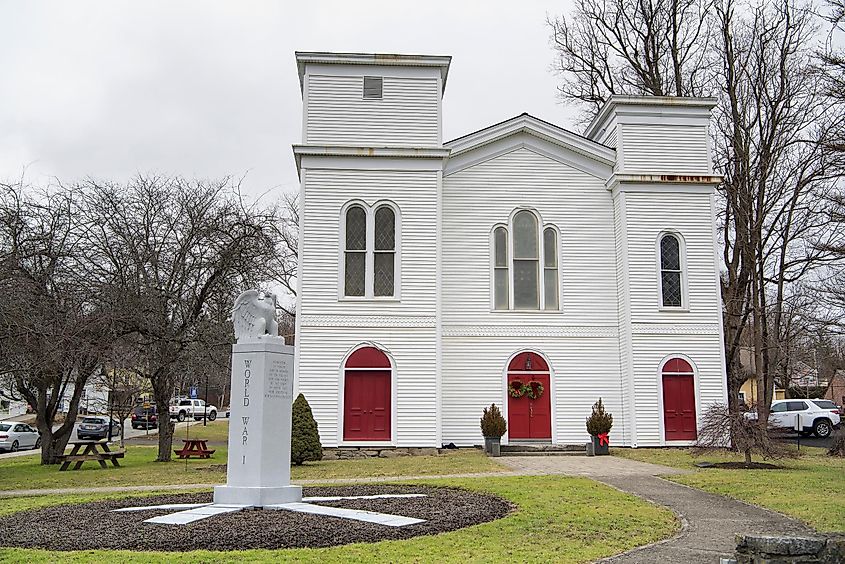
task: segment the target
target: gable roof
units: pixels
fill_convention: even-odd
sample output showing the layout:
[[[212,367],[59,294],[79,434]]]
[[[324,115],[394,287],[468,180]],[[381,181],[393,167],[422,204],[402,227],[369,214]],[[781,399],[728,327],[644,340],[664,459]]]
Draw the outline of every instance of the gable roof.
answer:
[[[616,158],[616,151],[612,148],[560,127],[525,113],[519,115],[509,119],[444,143],[444,147],[451,149],[451,158],[455,157],[461,154],[520,133],[525,133],[599,162],[608,166],[614,166]]]

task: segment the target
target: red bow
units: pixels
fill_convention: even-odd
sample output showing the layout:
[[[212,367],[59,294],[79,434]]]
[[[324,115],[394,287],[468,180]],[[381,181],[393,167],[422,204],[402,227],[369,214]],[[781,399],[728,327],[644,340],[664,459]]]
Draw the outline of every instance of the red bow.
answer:
[[[609,447],[609,440],[608,433],[602,433],[596,436],[599,440],[599,445],[602,446],[608,445]]]

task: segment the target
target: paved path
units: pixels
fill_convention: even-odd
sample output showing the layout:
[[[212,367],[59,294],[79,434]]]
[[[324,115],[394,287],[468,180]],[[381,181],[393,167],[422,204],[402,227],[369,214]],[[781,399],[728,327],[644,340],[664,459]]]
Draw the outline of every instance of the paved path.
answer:
[[[516,472],[565,474],[589,477],[673,510],[682,521],[683,529],[678,535],[666,541],[632,551],[603,561],[618,564],[681,562],[685,564],[718,564],[720,557],[734,554],[736,533],[811,535],[814,531],[801,523],[780,514],[725,497],[708,493],[662,479],[657,476],[690,473],[686,471],[614,457],[509,457],[500,459]]]

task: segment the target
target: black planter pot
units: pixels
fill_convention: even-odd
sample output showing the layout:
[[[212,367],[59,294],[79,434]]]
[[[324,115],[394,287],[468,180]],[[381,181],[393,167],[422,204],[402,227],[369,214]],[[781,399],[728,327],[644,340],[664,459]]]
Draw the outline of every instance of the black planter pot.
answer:
[[[601,445],[598,436],[594,435],[591,435],[593,446],[595,456],[596,455],[609,455],[609,445],[607,442],[603,445]]]
[[[485,437],[485,453],[489,456],[497,457],[500,456],[500,437]]]

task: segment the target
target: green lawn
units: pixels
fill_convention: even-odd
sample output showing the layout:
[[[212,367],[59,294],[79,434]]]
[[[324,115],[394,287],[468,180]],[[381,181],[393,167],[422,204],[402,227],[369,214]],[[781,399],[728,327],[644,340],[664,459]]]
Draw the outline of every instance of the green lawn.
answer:
[[[214,421],[208,421],[206,425],[201,422],[196,422],[190,425],[186,428],[182,427],[177,429],[174,435],[174,444],[178,446],[182,444],[182,439],[189,438],[205,439],[213,443],[222,444],[228,443],[228,431],[229,421],[223,417]],[[156,445],[158,440],[157,429],[151,429],[149,435],[142,435],[128,439],[128,444],[145,444]]]
[[[129,444],[120,468],[101,469],[96,463],[86,462],[80,470],[59,472],[59,466],[42,466],[37,455],[0,460],[0,490],[82,487],[190,484],[199,483],[225,483],[225,472],[200,469],[226,463],[226,448],[218,446],[213,459],[206,460],[190,459],[187,464],[182,459],[160,464],[154,461],[158,449],[152,446],[134,446]],[[477,450],[461,450],[435,456],[409,456],[390,459],[372,458],[338,461],[323,461],[292,468],[292,479],[327,479],[386,476],[430,476],[484,472],[498,472],[506,469]]]
[[[694,463],[701,460],[714,462],[739,461],[743,458],[733,453],[707,454],[694,459],[687,449],[615,449],[613,455],[680,468],[695,469],[695,473],[667,477],[667,479],[714,493],[725,495],[777,511],[797,518],[821,531],[845,531],[845,460],[826,456],[824,449],[802,448],[802,457],[794,460],[770,461],[786,468],[782,470],[754,470],[696,469]]]
[[[469,479],[429,480],[420,483],[463,487],[469,489],[489,492],[511,500],[519,508],[504,519],[440,535],[419,537],[403,541],[388,541],[372,544],[359,544],[323,549],[256,550],[225,553],[202,551],[183,553],[143,553],[124,551],[93,551],[65,553],[20,549],[0,549],[0,562],[79,562],[102,561],[139,562],[244,562],[283,561],[310,562],[513,562],[550,562],[573,563],[588,562],[667,537],[678,528],[672,512],[609,487],[584,478],[556,476],[530,477],[519,476]],[[81,497],[40,497],[15,500],[15,510],[44,505],[48,502],[61,503],[89,501],[93,496]],[[5,504],[0,513],[8,513]]]

